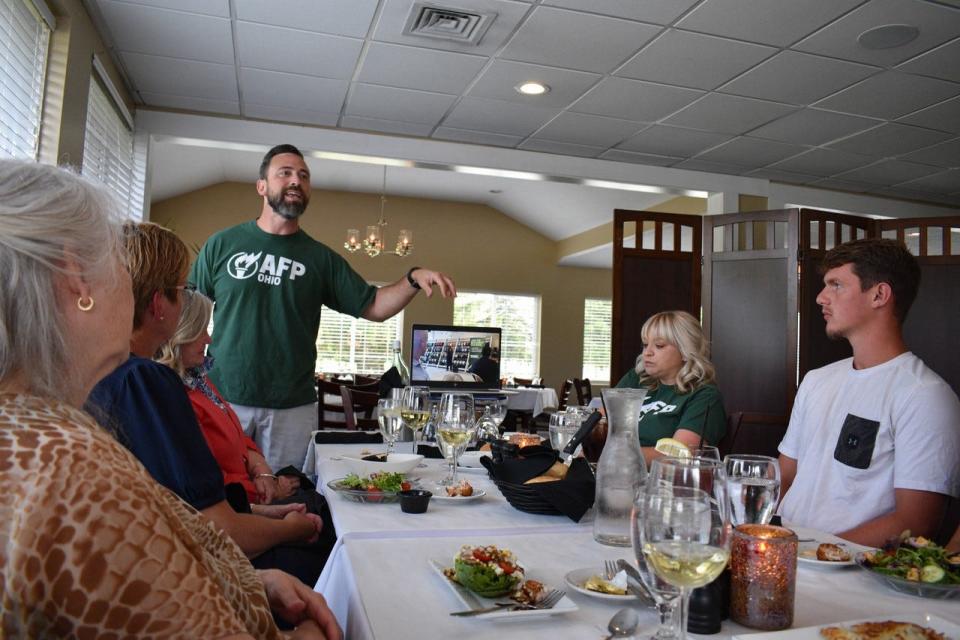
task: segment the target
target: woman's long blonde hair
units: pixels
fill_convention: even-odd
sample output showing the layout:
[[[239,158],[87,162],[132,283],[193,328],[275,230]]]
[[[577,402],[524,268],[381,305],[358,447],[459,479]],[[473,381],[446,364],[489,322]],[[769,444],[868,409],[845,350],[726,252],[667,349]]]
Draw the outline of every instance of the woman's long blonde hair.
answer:
[[[676,387],[681,394],[689,392],[715,381],[715,370],[709,359],[709,344],[703,334],[700,323],[688,312],[676,310],[656,313],[643,324],[641,331],[641,337],[645,346],[655,339],[663,339],[678,349],[683,359],[683,364],[677,376]],[[659,384],[658,380],[646,374],[643,367],[643,353],[637,356],[635,368],[641,385],[654,390]]]
[[[183,303],[178,325],[174,335],[161,347],[160,354],[155,361],[164,364],[175,370],[182,378],[185,374],[185,368],[182,361],[181,352],[181,346],[198,340],[208,326],[212,311],[213,303],[208,297],[198,291],[184,290],[183,295]]]

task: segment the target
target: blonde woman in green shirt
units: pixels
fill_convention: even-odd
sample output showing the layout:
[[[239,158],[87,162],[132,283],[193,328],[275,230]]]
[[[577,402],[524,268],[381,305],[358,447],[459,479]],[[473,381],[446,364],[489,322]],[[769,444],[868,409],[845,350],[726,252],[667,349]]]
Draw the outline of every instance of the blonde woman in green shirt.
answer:
[[[639,437],[647,463],[661,455],[652,448],[660,438],[673,438],[691,447],[707,444],[716,445],[723,438],[726,428],[726,416],[721,395],[714,382],[715,370],[709,359],[709,347],[699,323],[692,315],[684,311],[664,311],[651,316],[640,330],[645,349],[637,358],[635,368],[622,377],[616,387],[648,388],[639,419]]]

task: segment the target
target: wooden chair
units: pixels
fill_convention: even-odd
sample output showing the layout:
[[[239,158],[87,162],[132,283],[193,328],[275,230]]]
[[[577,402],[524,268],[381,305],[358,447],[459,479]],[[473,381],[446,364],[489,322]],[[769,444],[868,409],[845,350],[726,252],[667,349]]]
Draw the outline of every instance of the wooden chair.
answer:
[[[518,386],[529,386],[533,384],[533,379],[522,378],[514,377],[514,383]]]
[[[574,382],[572,379],[565,379],[558,390],[558,403],[557,410],[561,411],[565,410],[568,404],[570,396],[573,390]]]
[[[347,429],[340,388],[342,384],[329,379],[317,378],[318,398],[318,429]],[[371,384],[358,386],[354,385],[345,385],[354,390],[378,393],[379,389],[379,381]]]
[[[378,422],[374,415],[379,397],[378,393],[358,390],[345,385],[340,385],[340,390],[345,421],[345,428],[349,430],[356,430],[373,431],[379,428]]]
[[[584,379],[574,378],[573,384],[576,391],[577,399],[579,405],[584,406],[588,405],[593,399],[591,381],[585,378]]]
[[[789,420],[788,416],[781,415],[741,412],[736,412],[728,415],[727,432],[718,445],[721,457],[731,454],[743,454],[764,455],[776,458],[779,454],[778,446],[785,434]]]

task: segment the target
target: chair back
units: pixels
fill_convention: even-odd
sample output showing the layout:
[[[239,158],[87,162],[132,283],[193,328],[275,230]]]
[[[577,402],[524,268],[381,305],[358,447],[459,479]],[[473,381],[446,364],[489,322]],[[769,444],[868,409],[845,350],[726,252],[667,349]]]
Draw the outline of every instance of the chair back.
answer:
[[[345,385],[340,385],[340,390],[345,423],[345,428],[349,430],[360,430],[371,431],[380,428],[374,415],[379,397],[378,393],[358,390]]]
[[[557,410],[561,411],[566,410],[569,400],[574,384],[572,379],[566,379],[561,385],[558,391],[558,403]]]
[[[724,437],[717,446],[722,457],[731,454],[741,454],[764,455],[776,458],[779,454],[778,447],[786,432],[789,417],[784,415],[740,412],[735,412],[728,415],[727,431]]]
[[[317,377],[318,401],[318,429],[347,429],[340,388],[342,384],[333,380],[325,379]],[[379,381],[363,385],[345,385],[355,390],[379,393]]]
[[[530,379],[524,378],[514,377],[514,383],[518,386],[529,386],[533,384],[533,380],[531,377]]]
[[[593,400],[591,381],[585,377],[584,379],[574,378],[573,384],[576,391],[577,399],[579,405],[584,406],[588,405]]]

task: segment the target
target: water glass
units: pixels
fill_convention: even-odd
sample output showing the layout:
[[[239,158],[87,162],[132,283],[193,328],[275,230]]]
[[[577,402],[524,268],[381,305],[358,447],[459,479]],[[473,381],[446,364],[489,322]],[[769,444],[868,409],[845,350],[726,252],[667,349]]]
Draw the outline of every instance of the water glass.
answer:
[[[728,489],[732,511],[731,518],[734,526],[745,524],[768,524],[773,516],[779,498],[780,488],[780,470],[778,460],[768,456],[731,454],[724,459]]]
[[[403,423],[400,413],[401,413],[400,402],[392,397],[378,400],[377,411],[377,415],[380,432],[384,440],[387,444],[387,454],[393,453],[395,443],[403,427]]]

